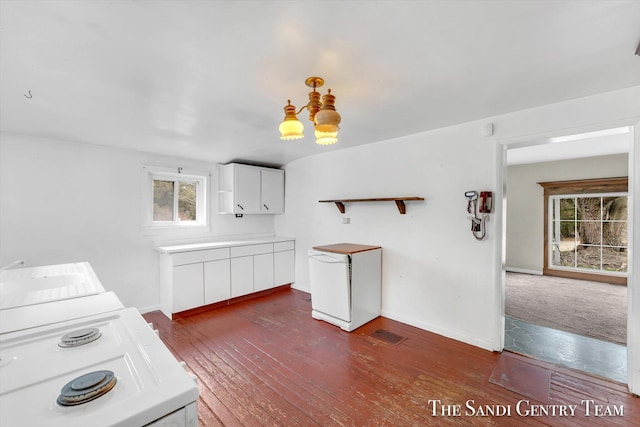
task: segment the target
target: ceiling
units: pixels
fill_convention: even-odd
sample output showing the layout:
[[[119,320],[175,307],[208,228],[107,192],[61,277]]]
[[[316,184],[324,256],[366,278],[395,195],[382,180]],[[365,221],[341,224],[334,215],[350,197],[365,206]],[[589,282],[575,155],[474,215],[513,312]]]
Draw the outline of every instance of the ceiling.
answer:
[[[633,135],[631,127],[623,127],[619,128],[609,129],[589,133],[542,139],[542,140],[526,142],[524,146],[517,146],[507,150],[507,162],[509,166],[590,157],[618,154],[628,154],[632,148]]]
[[[633,55],[640,40],[640,1],[344,1],[173,1],[169,0],[109,1],[5,1],[0,1],[0,131],[40,137],[112,146],[223,163],[234,160],[280,165],[305,156],[394,138],[446,126],[640,84],[640,56]],[[300,114],[308,136],[298,141],[281,141],[277,130],[287,99],[299,107],[307,102],[306,77],[321,75],[334,95],[342,120],[338,144],[327,147],[316,146],[306,114]]]

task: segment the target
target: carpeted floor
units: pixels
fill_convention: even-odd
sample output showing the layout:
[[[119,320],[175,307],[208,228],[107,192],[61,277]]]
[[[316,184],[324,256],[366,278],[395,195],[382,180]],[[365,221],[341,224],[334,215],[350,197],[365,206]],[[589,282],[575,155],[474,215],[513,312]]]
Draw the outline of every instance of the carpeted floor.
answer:
[[[506,290],[505,313],[510,316],[532,324],[549,327],[620,344],[626,344],[627,318],[627,290],[626,286],[548,276],[533,275],[508,272],[506,276]]]

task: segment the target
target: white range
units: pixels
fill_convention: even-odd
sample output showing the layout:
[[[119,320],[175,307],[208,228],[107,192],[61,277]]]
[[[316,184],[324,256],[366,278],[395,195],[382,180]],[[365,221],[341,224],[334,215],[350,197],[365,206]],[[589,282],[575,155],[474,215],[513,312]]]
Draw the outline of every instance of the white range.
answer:
[[[125,308],[113,292],[105,292],[88,262],[2,271],[0,298],[5,303],[0,313],[0,427],[51,426],[132,426],[198,426],[197,403],[199,393],[197,384],[170,352],[136,309]]]
[[[36,426],[66,427],[79,426],[197,426],[197,410],[198,386],[159,339],[135,308],[130,308],[102,314],[0,335],[0,423],[3,427]]]

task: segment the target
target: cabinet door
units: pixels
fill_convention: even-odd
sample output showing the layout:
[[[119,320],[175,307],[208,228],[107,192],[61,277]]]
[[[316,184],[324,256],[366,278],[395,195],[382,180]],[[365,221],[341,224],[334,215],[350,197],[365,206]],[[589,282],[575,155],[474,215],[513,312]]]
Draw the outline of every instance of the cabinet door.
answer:
[[[280,170],[271,170],[263,169],[261,172],[261,204],[260,208],[263,213],[282,213],[284,210],[284,171]]]
[[[295,280],[295,253],[293,249],[288,251],[278,252],[274,253],[274,285],[277,286],[293,283]]]
[[[245,295],[253,292],[253,256],[246,256],[248,257],[231,258],[231,298],[235,297]]]
[[[247,166],[236,166],[234,173],[234,198],[235,202],[234,213],[257,213],[261,212],[260,205],[261,180],[260,169],[255,167]]]
[[[212,261],[204,263],[204,304],[209,304],[230,299],[231,292],[230,273],[230,259],[221,259],[223,260]]]
[[[204,302],[203,287],[203,263],[196,263],[194,264],[182,265],[173,267],[173,303],[172,312],[174,313],[197,307],[202,306]]]
[[[254,292],[272,288],[274,284],[274,253],[268,253],[254,256]]]

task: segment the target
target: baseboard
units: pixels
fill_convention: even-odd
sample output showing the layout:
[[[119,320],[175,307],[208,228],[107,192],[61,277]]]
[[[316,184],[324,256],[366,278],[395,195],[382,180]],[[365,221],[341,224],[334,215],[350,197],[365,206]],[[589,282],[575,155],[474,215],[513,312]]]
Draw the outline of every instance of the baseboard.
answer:
[[[490,351],[495,351],[494,347],[491,342],[471,336],[466,335],[447,329],[438,327],[425,322],[417,321],[395,313],[391,313],[383,309],[381,315],[384,317],[422,329],[454,340],[468,344]]]
[[[159,304],[155,305],[141,308],[138,308],[138,310],[141,314],[150,313],[148,312],[159,311],[160,309],[160,305]]]
[[[543,275],[543,274],[542,270],[535,270],[525,269],[510,267],[505,267],[505,270],[508,272],[537,275]]]
[[[295,282],[291,284],[291,288],[300,291],[305,292],[310,294],[311,292],[309,287],[299,287]]]
[[[292,287],[290,284],[286,284],[263,290],[240,296],[214,303],[178,312],[172,313],[172,320],[190,316],[212,310],[229,306],[251,300],[274,293],[288,290]]]

